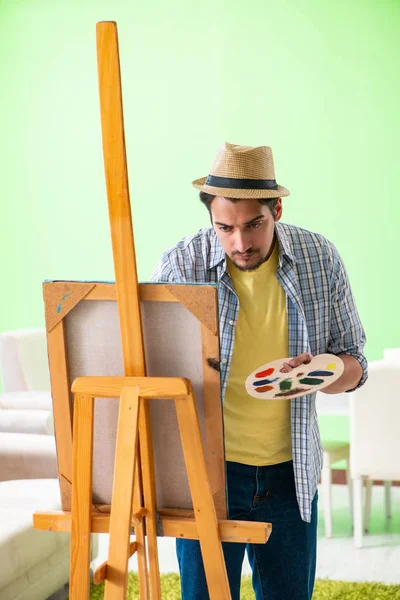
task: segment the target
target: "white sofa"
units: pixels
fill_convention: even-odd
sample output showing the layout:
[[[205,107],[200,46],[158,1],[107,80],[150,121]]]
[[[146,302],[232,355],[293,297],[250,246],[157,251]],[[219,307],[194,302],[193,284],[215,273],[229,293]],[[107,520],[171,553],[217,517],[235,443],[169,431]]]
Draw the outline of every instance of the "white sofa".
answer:
[[[65,586],[69,578],[69,535],[64,533],[45,532],[34,530],[32,523],[32,515],[35,510],[60,510],[60,499],[58,479],[33,479],[0,481],[0,600],[44,600]],[[66,588],[64,597],[68,594]]]
[[[50,391],[50,381],[47,360],[46,338],[44,329],[36,329],[8,331],[0,334],[0,373],[3,390],[0,396],[0,432],[54,434],[52,419],[52,403]]]
[[[42,328],[7,332],[0,334],[0,373],[4,390],[0,398],[0,600],[44,600],[57,593],[57,598],[66,598],[68,594],[67,585],[69,577],[69,534],[38,531],[33,528],[33,513],[37,510],[60,510],[61,506],[57,467],[45,332]],[[92,547],[92,558],[96,557],[98,544],[97,536],[93,536]]]

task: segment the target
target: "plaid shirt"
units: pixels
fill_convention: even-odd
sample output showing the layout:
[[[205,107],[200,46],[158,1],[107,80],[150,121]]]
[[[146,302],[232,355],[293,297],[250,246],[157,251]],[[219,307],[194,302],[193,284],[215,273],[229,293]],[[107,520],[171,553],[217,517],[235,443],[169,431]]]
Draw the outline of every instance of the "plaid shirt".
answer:
[[[275,228],[279,245],[279,265],[276,275],[286,294],[289,338],[289,353],[292,358],[306,351],[314,355],[323,353],[340,354],[350,354],[358,360],[364,372],[359,387],[367,380],[367,363],[363,353],[365,334],[358,315],[345,268],[334,245],[322,236],[288,224],[276,223]],[[186,282],[207,283],[218,283],[221,359],[221,383],[223,400],[225,392],[234,343],[235,324],[238,318],[239,304],[226,264],[226,256],[213,228],[207,228],[185,238],[163,254],[151,278],[152,281],[182,283]],[[311,522],[311,505],[320,477],[322,466],[322,450],[315,404],[316,393],[292,399],[291,406],[292,448],[297,497],[302,519]]]

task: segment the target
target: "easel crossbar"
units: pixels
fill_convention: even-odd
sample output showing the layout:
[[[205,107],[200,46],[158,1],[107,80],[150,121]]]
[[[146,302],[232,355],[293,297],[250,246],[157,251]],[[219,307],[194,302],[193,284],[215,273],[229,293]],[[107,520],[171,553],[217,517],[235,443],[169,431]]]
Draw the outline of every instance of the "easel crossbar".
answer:
[[[98,398],[120,398],[122,387],[140,387],[140,397],[144,398],[171,399],[177,397],[186,396],[192,393],[192,387],[189,379],[175,377],[92,377],[79,377],[73,382],[72,389],[72,393],[87,395]]]
[[[260,522],[246,522],[231,520],[218,520],[218,525],[221,541],[230,542],[261,544],[266,543],[272,530],[271,524]],[[169,537],[189,539],[199,539],[195,518],[182,518],[171,516],[161,515],[164,537]],[[69,532],[71,529],[71,512],[55,511],[47,512],[37,511],[34,515],[34,525],[35,529],[59,532]],[[92,513],[91,518],[91,533],[109,533],[110,516],[105,514]],[[134,527],[133,521],[131,526]]]

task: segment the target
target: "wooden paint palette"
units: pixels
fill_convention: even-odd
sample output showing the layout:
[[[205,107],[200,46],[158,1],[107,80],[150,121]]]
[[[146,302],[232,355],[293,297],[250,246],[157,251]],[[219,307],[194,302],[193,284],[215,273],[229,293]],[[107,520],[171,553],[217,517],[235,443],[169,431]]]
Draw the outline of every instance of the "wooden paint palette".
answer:
[[[266,400],[290,399],[323,389],[333,383],[342,375],[344,368],[343,361],[338,357],[331,354],[322,354],[316,356],[307,364],[300,365],[289,373],[281,373],[284,362],[289,362],[291,358],[280,359],[261,366],[246,379],[245,386],[248,393],[254,398]]]

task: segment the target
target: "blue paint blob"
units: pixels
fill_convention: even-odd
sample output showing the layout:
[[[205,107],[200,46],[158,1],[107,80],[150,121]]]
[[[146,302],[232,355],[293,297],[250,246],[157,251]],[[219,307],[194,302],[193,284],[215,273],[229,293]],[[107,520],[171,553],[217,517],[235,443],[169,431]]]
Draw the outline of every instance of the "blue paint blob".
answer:
[[[253,385],[257,387],[257,386],[266,385],[273,383],[276,381],[277,381],[281,378],[279,377],[272,379],[266,379],[258,381],[253,382]]]
[[[320,376],[325,377],[332,376],[333,374],[333,373],[329,371],[317,370],[309,373],[308,372],[308,376]]]
[[[57,313],[60,313],[61,311],[62,306],[60,303],[57,308]]]

